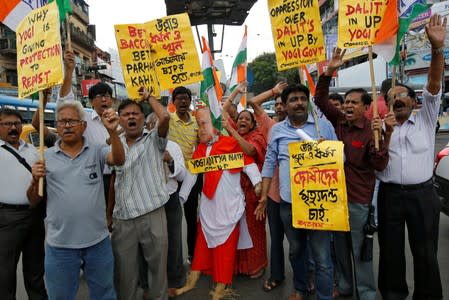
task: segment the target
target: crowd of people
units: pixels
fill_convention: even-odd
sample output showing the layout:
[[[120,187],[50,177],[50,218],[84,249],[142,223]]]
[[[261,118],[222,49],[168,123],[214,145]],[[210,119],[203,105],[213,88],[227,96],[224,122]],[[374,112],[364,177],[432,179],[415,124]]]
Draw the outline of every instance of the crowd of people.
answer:
[[[335,48],[325,73],[319,77],[315,97],[305,85],[280,82],[270,89],[248,100],[253,110],[238,111],[233,99],[247,90],[244,83],[239,84],[223,104],[222,131],[214,128],[209,109],[205,106],[191,109],[192,93],[183,86],[173,89],[172,98],[177,112],[169,113],[162,104],[143,88],[141,101],[122,100],[116,112],[112,107],[112,88],[101,82],[88,90],[93,112],[86,112],[70,90],[75,61],[71,50],[64,53],[65,76],[59,95],[55,122],[58,136],[45,128],[47,147],[44,160],[40,160],[36,148],[20,139],[23,120],[20,112],[5,108],[0,110],[0,292],[1,299],[12,300],[16,298],[16,268],[21,255],[25,286],[29,299],[76,299],[81,269],[86,279],[90,299],[113,299],[136,300],[139,286],[144,290],[144,299],[161,299],[174,298],[193,289],[202,274],[211,275],[215,286],[209,295],[216,300],[234,295],[230,287],[234,274],[242,274],[254,279],[263,277],[268,269],[262,288],[266,293],[278,288],[285,279],[283,240],[285,235],[289,243],[288,257],[293,274],[293,293],[287,300],[303,300],[312,292],[320,300],[352,296],[365,300],[374,300],[378,289],[383,299],[406,299],[409,293],[405,273],[404,237],[406,224],[414,265],[414,299],[442,299],[442,288],[437,257],[440,204],[432,183],[432,171],[436,121],[440,104],[447,19],[434,14],[425,29],[432,47],[432,55],[422,108],[416,112],[416,94],[408,86],[387,80],[382,86],[379,113],[372,113],[371,98],[364,89],[352,88],[343,96],[328,94],[332,75],[343,63],[345,51]],[[338,140],[343,142],[350,232],[339,232],[295,228],[292,224],[292,199],[288,144],[303,140],[298,128],[314,140]],[[188,167],[189,161],[242,152],[242,167],[192,173]],[[374,277],[372,251],[363,249],[367,225],[374,207],[378,210],[379,262],[378,286]],[[187,249],[190,272],[184,270],[182,227],[183,209],[187,225]],[[275,99],[275,118],[271,119],[260,105],[271,98]],[[312,100],[323,116],[317,119],[308,111]],[[143,102],[151,106],[152,114],[145,116]],[[271,243],[267,246],[266,218],[268,222]],[[44,194],[39,193],[39,183],[44,179]],[[39,119],[36,114],[32,122],[37,126]],[[375,132],[380,145],[375,145]]]

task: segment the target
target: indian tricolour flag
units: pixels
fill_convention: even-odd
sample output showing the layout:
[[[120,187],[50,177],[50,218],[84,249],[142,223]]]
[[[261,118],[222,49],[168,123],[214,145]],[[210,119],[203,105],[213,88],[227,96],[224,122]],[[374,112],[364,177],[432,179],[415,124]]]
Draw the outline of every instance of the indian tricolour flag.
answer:
[[[247,58],[247,27],[245,24],[244,29],[244,35],[242,40],[237,54],[233,64],[232,69],[230,80],[230,84],[229,84],[231,92],[237,87],[239,83],[246,80]],[[247,104],[246,99],[246,94],[238,94],[235,101],[239,101],[240,110],[245,109]],[[240,97],[240,99],[237,98]]]
[[[215,128],[221,130],[221,120],[222,110],[221,101],[223,93],[221,87],[216,71],[213,65],[213,61],[210,49],[209,49],[207,40],[203,36],[202,38],[203,47],[202,54],[202,71],[204,79],[201,83],[200,92],[200,97],[202,101],[208,106],[210,110],[213,123]]]
[[[431,5],[427,4],[425,0],[399,0],[397,1],[387,1],[387,5],[382,22],[376,37],[373,48],[374,52],[383,57],[388,62],[393,65],[398,65],[400,62],[400,43],[413,20],[419,15],[428,9]]]
[[[47,1],[32,1],[10,0],[0,0],[0,22],[8,26],[11,30],[15,31],[18,25],[25,17],[27,15],[34,9],[41,7],[47,4]]]

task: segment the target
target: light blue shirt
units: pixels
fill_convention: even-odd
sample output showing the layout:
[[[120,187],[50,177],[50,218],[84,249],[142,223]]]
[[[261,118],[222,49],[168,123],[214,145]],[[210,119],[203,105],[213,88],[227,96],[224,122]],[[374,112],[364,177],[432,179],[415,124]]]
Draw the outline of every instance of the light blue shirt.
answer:
[[[441,90],[435,95],[430,94],[426,88],[424,88],[423,95],[423,104],[420,110],[411,114],[408,119],[401,125],[399,124],[394,127],[389,146],[389,161],[387,167],[381,172],[377,172],[378,179],[384,182],[400,184],[415,184],[422,183],[433,177],[435,138],[435,130],[441,99]]]
[[[106,207],[105,202],[102,172],[105,164],[107,155],[110,149],[107,145],[88,145],[84,138],[84,146],[78,155],[72,158],[64,153],[59,146],[60,141],[53,147],[48,149],[45,154],[46,172],[47,207],[47,233],[46,240],[49,246],[75,249],[90,247],[105,239],[109,234],[107,227],[105,211]]]
[[[289,155],[288,148],[288,144],[294,142],[298,142],[302,140],[295,131],[298,129],[292,126],[288,118],[283,121],[274,125],[272,129],[264,164],[262,172],[262,177],[272,178],[274,173],[275,167],[279,162],[280,190],[281,199],[286,202],[291,203],[290,169]],[[327,140],[337,140],[337,138],[333,127],[329,121],[321,119],[318,119],[318,123],[321,136],[322,137]],[[300,128],[312,138],[316,140],[320,138],[317,133],[315,123],[313,118],[310,113],[305,124]]]

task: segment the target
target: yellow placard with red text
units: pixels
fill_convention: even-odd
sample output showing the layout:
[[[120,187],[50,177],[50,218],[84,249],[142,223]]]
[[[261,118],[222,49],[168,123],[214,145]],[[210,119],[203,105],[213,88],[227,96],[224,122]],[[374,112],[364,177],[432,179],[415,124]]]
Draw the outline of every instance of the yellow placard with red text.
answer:
[[[292,205],[292,223],[293,227],[298,228],[318,230],[349,231],[349,221],[343,155],[343,143],[339,141],[307,141],[303,142],[290,143],[289,147]]]
[[[135,100],[141,99],[140,89],[144,87],[149,91],[152,96],[159,97],[160,95],[160,90],[151,58],[151,48],[146,38],[147,34],[143,24],[120,24],[114,26],[116,39],[122,67],[122,71],[129,98]]]
[[[278,70],[282,71],[288,69],[325,60],[325,53],[324,40],[320,17],[318,0],[309,0],[293,1],[287,2],[283,0],[268,0],[268,7],[270,16]]]
[[[144,24],[147,32],[147,37],[152,48],[152,57],[161,89],[164,90],[183,85],[199,82],[203,79],[198,55],[193,36],[189,18],[187,13],[173,15],[150,21]]]
[[[62,50],[60,32],[59,11],[55,1],[49,4],[33,10],[21,21],[16,30],[17,63],[18,83],[18,94],[19,98],[24,98],[36,92],[63,83]]]
[[[356,1],[352,0],[339,0],[338,21],[338,48],[360,48],[374,44],[379,27],[380,28],[388,0],[377,0],[379,1],[365,0]]]
[[[243,152],[233,153],[213,155],[196,159],[189,160],[187,166],[190,173],[195,174],[202,173],[219,170],[227,170],[231,169],[242,168],[244,165]]]

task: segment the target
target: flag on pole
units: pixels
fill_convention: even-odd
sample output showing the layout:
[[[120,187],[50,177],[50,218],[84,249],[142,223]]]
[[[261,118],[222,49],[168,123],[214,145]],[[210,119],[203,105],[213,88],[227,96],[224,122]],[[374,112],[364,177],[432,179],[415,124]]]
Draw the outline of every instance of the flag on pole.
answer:
[[[244,34],[237,54],[233,64],[232,69],[230,80],[230,88],[231,92],[236,88],[240,82],[248,80],[246,75],[247,71],[247,27],[245,24],[244,29]],[[245,109],[247,104],[246,99],[246,94],[239,94],[236,98],[240,97],[239,104],[241,109]]]
[[[301,67],[306,76],[305,79],[305,85],[309,88],[311,96],[314,97],[316,91],[316,87],[312,77],[307,68],[306,65],[302,65]]]
[[[63,23],[65,19],[67,14],[72,14],[73,11],[72,8],[70,0],[56,0],[58,7],[59,11],[60,22]],[[55,0],[48,0],[48,3],[55,1]]]
[[[426,0],[403,0],[399,1],[388,1],[382,23],[373,46],[373,51],[384,58],[388,62],[393,65],[398,65],[400,62],[400,47],[401,41],[413,20],[419,15],[427,10],[431,5],[426,3]]]
[[[200,90],[200,95],[201,101],[205,103],[209,108],[211,112],[212,120],[215,128],[221,130],[221,122],[222,108],[221,101],[223,93],[221,87],[216,71],[213,65],[212,55],[210,49],[209,49],[207,40],[202,36],[202,42],[203,46],[202,53],[202,64],[201,66],[204,79],[201,83]]]
[[[18,25],[25,17],[27,15],[34,9],[39,8],[47,3],[41,3],[45,1],[32,1],[10,0],[0,0],[0,22],[8,26],[11,30],[15,31]]]

